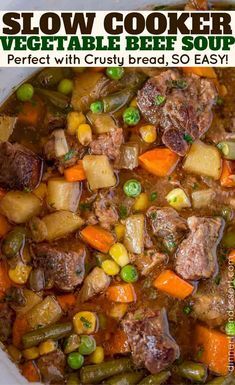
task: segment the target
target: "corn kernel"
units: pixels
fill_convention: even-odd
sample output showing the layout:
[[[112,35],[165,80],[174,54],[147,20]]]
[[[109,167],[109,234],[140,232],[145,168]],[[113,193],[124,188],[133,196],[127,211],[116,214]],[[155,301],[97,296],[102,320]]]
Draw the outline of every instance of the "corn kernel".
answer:
[[[83,146],[87,146],[92,140],[92,133],[91,126],[88,124],[80,124],[78,128],[77,133],[78,140]]]
[[[121,267],[125,266],[126,265],[130,262],[127,250],[125,246],[121,243],[117,242],[110,248],[109,253],[110,255],[117,264]]]
[[[119,241],[123,239],[125,234],[125,226],[122,224],[117,224],[115,227],[115,232],[116,236]]]
[[[13,345],[10,345],[7,347],[7,351],[12,360],[16,363],[20,362],[22,355],[21,351],[18,349]]]
[[[141,126],[139,130],[142,138],[146,143],[152,143],[156,141],[157,137],[157,131],[155,126],[153,125],[143,125],[145,126]]]
[[[95,332],[97,325],[97,317],[95,313],[93,312],[86,311],[82,311],[75,314],[73,318],[73,323],[75,331],[78,334],[91,334]]]
[[[74,135],[75,135],[80,124],[86,123],[86,119],[85,115],[81,112],[72,111],[74,112],[70,112],[67,116],[67,129],[69,134]]]
[[[50,339],[44,342],[40,343],[39,348],[39,354],[41,355],[45,355],[50,353],[56,350],[57,349],[57,345],[56,341],[54,341]]]
[[[109,316],[118,320],[122,319],[126,313],[128,308],[128,305],[124,303],[117,303],[111,308],[109,312]]]
[[[130,106],[133,107],[137,107],[137,98],[136,97],[132,99],[130,103]]]
[[[141,193],[135,200],[135,202],[133,206],[133,209],[136,211],[144,211],[148,208],[149,204],[149,202],[148,195],[145,193]]]
[[[27,281],[29,277],[29,275],[32,269],[32,267],[24,264],[20,262],[20,263],[17,264],[15,268],[11,269],[9,269],[8,273],[11,280],[12,281],[15,283],[20,284],[25,284]]]
[[[30,347],[32,348],[25,349],[22,353],[24,358],[28,360],[33,360],[39,357],[39,349],[36,347]]]
[[[120,270],[120,268],[116,262],[112,260],[105,260],[102,264],[101,266],[104,271],[107,275],[113,276],[118,274]]]
[[[46,197],[47,193],[47,187],[45,183],[40,183],[40,185],[34,190],[33,191],[33,192],[38,198],[42,200]]]
[[[169,204],[173,207],[178,210],[182,210],[180,209],[191,207],[191,204],[189,199],[185,192],[180,188],[176,188],[171,191],[170,191],[166,197],[167,200]]]
[[[90,355],[89,360],[91,363],[95,364],[99,364],[103,362],[104,360],[104,350],[101,346],[97,346],[95,351]]]

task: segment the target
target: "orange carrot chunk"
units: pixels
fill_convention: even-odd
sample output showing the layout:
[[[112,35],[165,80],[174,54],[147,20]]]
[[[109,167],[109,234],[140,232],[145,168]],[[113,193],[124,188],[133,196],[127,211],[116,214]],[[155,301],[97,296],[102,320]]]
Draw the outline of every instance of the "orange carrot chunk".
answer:
[[[221,186],[226,187],[235,187],[235,161],[233,161],[223,160],[222,175],[221,173],[220,182]]]
[[[183,67],[182,69],[184,73],[189,74],[195,74],[201,77],[208,77],[206,78],[216,79],[217,77],[217,76],[214,69],[211,67]]]
[[[44,114],[44,107],[43,103],[40,98],[36,97],[31,101],[27,102],[23,104],[20,112],[18,116],[18,121],[23,124],[30,126],[32,125],[33,126],[37,125],[39,121],[43,118]]]
[[[107,289],[106,294],[109,300],[115,302],[126,303],[130,303],[135,301],[136,300],[136,296],[134,288],[132,284],[128,283],[124,284],[118,284],[111,286]]]
[[[30,382],[40,382],[40,377],[39,370],[36,366],[36,365],[33,361],[29,361],[25,363],[21,366],[22,371],[22,375]]]
[[[76,165],[69,168],[65,169],[64,173],[65,179],[69,182],[81,181],[86,179],[86,177],[82,162],[83,161],[79,161]]]
[[[11,287],[12,287],[12,283],[9,278],[8,273],[8,272],[5,261],[4,263],[2,260],[0,263],[0,298],[1,300],[4,296],[7,290]]]
[[[229,253],[229,257],[228,257],[230,262],[234,264],[235,264],[235,249],[231,250],[231,252]]]
[[[74,306],[76,302],[76,298],[74,294],[67,294],[63,295],[57,296],[57,300],[59,303],[63,311],[68,311],[69,309],[70,308]]]
[[[186,281],[181,278],[172,271],[170,270],[165,270],[155,279],[153,284],[155,288],[168,294],[179,299],[184,299],[192,293],[194,289],[194,287]]]
[[[115,241],[114,237],[111,232],[108,231],[99,226],[95,225],[96,226],[89,225],[82,230],[81,233],[82,238],[92,247],[102,252],[107,253],[112,245]]]
[[[117,330],[116,330],[114,334],[112,334],[110,339],[109,340],[105,342],[104,347],[106,356],[107,355],[112,356],[116,354],[124,354],[130,352],[130,348],[128,342],[127,336],[123,330],[119,329]]]
[[[140,165],[146,170],[150,173],[161,177],[169,175],[173,172],[179,160],[179,156],[168,148],[156,148],[154,149],[146,152],[139,156]]]
[[[6,217],[0,214],[0,238],[3,237],[10,231],[11,227],[11,226],[7,220]]]
[[[12,333],[12,337],[13,345],[17,347],[17,348],[21,348],[21,342],[23,335],[27,333],[30,330],[29,325],[25,316],[17,316],[15,320],[13,326]]]
[[[219,375],[225,375],[228,373],[229,355],[229,338],[223,333],[217,330],[209,328],[206,326],[198,324],[195,328],[194,333],[194,344],[195,358],[208,366],[211,371]]]

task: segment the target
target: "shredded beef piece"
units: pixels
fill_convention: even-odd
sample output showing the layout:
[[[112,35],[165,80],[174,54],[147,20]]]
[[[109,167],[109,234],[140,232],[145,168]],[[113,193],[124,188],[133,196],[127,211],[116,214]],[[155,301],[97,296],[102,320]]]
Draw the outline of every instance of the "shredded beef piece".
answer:
[[[119,216],[114,202],[113,199],[112,191],[111,191],[107,193],[106,192],[102,193],[102,191],[99,195],[94,204],[94,211],[95,215],[100,223],[101,226],[105,228],[110,229],[114,224],[118,222]]]
[[[167,255],[163,253],[159,252],[155,249],[150,249],[139,255],[135,254],[131,254],[131,262],[135,264],[137,268],[141,273],[141,275],[146,276],[150,274],[156,267],[167,261]]]
[[[128,337],[128,341],[130,345],[134,363],[139,367],[145,367],[152,373],[157,373],[163,370],[176,360],[179,356],[179,347],[169,333],[167,319],[165,310],[163,308],[161,311],[155,312],[149,309],[144,309],[134,312],[136,313],[128,313],[127,317],[122,322],[124,330]]]
[[[106,134],[102,134],[97,137],[97,139],[93,140],[90,144],[90,149],[92,154],[99,155],[106,155],[108,156],[110,160],[115,160],[118,158],[121,145],[123,142],[123,132],[122,128],[118,128],[114,130],[113,130]]]
[[[32,190],[36,188],[40,181],[42,173],[43,163],[41,158],[30,150],[24,146],[17,143],[13,144],[9,142],[0,142],[0,187],[11,190],[22,190],[27,189]]]
[[[217,246],[222,236],[224,225],[224,220],[221,218],[210,218],[193,216],[188,218],[188,226],[190,230],[190,233],[186,239],[182,241],[182,242],[178,248],[176,255],[176,272],[185,279],[194,280],[211,277],[216,273],[218,268],[216,252]]]
[[[37,364],[41,374],[44,382],[47,383],[56,385],[60,384],[64,384],[64,377],[66,362],[66,358],[64,354],[61,350],[57,349],[57,350],[51,353],[42,356],[37,360]]]
[[[6,342],[11,335],[12,331],[13,319],[14,313],[12,309],[6,304],[0,304],[0,341],[2,342]]]

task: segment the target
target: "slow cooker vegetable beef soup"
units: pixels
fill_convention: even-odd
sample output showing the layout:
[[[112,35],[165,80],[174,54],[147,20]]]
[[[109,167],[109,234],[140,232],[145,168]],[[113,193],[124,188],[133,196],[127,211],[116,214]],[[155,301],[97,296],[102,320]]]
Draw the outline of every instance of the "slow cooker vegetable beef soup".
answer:
[[[56,68],[44,69],[18,88],[1,108],[0,127],[0,225],[1,247],[0,272],[0,339],[9,355],[29,381],[68,385],[91,384],[133,385],[160,384],[176,385],[205,383],[217,385],[235,384],[234,377],[228,374],[229,356],[229,336],[235,335],[235,322],[227,319],[228,287],[235,287],[235,280],[228,282],[228,263],[235,264],[235,224],[234,220],[235,198],[235,121],[234,108],[235,70],[205,68],[159,69],[147,68],[131,69],[114,68]]]

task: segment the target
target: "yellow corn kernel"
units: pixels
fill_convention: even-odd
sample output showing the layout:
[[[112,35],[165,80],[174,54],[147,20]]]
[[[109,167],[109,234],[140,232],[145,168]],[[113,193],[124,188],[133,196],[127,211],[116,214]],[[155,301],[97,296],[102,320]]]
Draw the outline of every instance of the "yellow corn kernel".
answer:
[[[130,103],[130,106],[133,107],[137,107],[137,101],[136,97],[132,99]]]
[[[66,341],[64,351],[65,354],[68,354],[78,349],[78,348],[80,344],[80,338],[77,334],[73,334],[69,336]]]
[[[117,242],[110,248],[109,253],[110,255],[117,264],[121,267],[125,266],[126,265],[130,262],[127,250],[125,246],[121,243]]]
[[[189,199],[183,189],[179,188],[176,188],[171,191],[170,191],[166,197],[167,202],[174,208],[178,210],[182,210],[180,209],[191,207],[191,204]]]
[[[109,316],[118,320],[122,319],[126,313],[128,308],[128,305],[124,303],[118,303],[114,305],[113,306],[109,312]]]
[[[42,200],[46,197],[47,193],[47,185],[44,183],[40,183],[38,187],[34,190],[33,191],[33,192],[38,198]]]
[[[123,239],[125,234],[125,226],[122,224],[117,224],[115,227],[115,232],[116,236],[119,241]]]
[[[94,312],[86,311],[81,311],[83,312],[79,312],[74,315],[73,320],[74,329],[77,334],[91,334],[95,332],[96,331],[97,323],[97,317],[95,313]]]
[[[17,264],[15,268],[11,269],[9,269],[8,273],[10,278],[14,283],[21,284],[25,284],[27,281],[29,277],[29,275],[32,269],[32,267],[24,264],[20,262],[20,263]]]
[[[92,140],[92,133],[91,126],[88,124],[80,124],[77,130],[77,134],[78,140],[83,146],[87,146]]]
[[[147,143],[152,143],[156,141],[157,137],[157,131],[155,126],[153,125],[143,125],[145,126],[141,126],[139,130],[140,132],[140,134],[144,142],[145,141]]]
[[[148,208],[149,204],[149,202],[148,195],[145,193],[141,193],[135,200],[135,202],[133,206],[133,209],[136,211],[144,211]]]
[[[99,364],[103,362],[104,360],[104,351],[103,347],[99,346],[97,346],[94,352],[90,355],[89,360],[91,363],[95,364]]]
[[[20,362],[22,355],[21,351],[18,349],[13,345],[10,345],[7,347],[7,351],[12,360],[16,363]]]
[[[45,355],[50,353],[56,350],[57,349],[57,345],[56,341],[54,341],[50,339],[47,340],[47,341],[40,343],[39,348],[39,354],[41,355]]]
[[[86,123],[86,119],[85,115],[81,112],[77,112],[73,111],[74,112],[70,112],[67,116],[67,130],[69,134],[74,135],[75,135],[80,124]]]
[[[116,262],[108,259],[108,260],[103,261],[101,266],[104,271],[107,275],[113,276],[118,274],[120,270],[120,268]]]
[[[30,347],[32,348],[25,349],[22,353],[24,358],[28,360],[33,360],[39,357],[39,349],[36,347]]]

